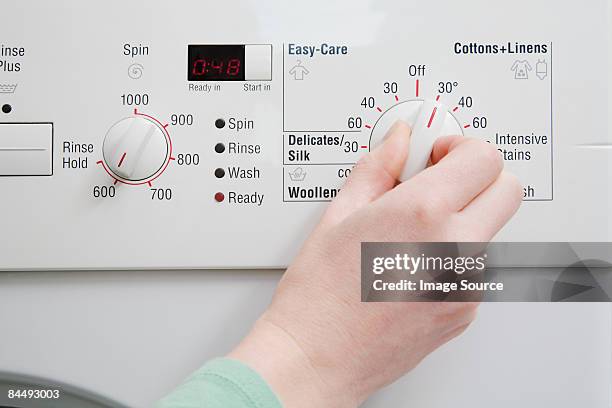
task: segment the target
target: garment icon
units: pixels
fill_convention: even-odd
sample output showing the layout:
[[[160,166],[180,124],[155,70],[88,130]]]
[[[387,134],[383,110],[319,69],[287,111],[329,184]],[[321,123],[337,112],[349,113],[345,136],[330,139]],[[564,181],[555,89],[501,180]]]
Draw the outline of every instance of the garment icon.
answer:
[[[538,60],[538,62],[536,65],[536,75],[540,80],[544,80],[548,75],[548,65],[546,60]]]
[[[529,72],[533,70],[532,66],[528,61],[524,60],[516,60],[510,69],[515,73],[515,79],[520,80],[525,79],[529,79]]]
[[[310,72],[307,68],[302,65],[302,61],[297,59],[297,63],[294,67],[293,66],[289,72],[289,74],[293,76],[295,81],[296,80],[300,80],[298,81],[304,80],[304,77],[308,75]]]

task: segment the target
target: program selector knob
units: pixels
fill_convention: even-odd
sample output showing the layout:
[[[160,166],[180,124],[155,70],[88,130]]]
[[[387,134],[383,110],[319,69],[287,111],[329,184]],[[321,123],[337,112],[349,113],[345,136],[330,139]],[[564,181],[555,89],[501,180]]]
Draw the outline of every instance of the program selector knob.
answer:
[[[400,181],[406,181],[427,167],[435,142],[439,137],[447,135],[463,135],[463,130],[460,124],[451,112],[437,100],[411,100],[399,103],[383,113],[372,129],[370,144],[372,149],[383,141],[388,131],[396,121],[401,120],[412,126],[412,133],[408,159],[400,177]]]
[[[171,150],[171,145],[169,137],[163,126],[151,118],[144,116],[134,116],[122,120],[114,124],[106,134],[103,144],[103,159],[108,169],[118,180],[134,184],[145,183],[159,176],[164,170],[170,158]]]

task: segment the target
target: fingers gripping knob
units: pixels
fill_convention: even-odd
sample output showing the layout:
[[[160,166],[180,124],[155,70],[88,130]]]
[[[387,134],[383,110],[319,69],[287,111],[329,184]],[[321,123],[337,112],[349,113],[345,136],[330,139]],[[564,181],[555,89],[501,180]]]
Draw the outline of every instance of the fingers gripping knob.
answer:
[[[103,145],[103,158],[109,170],[119,178],[130,181],[143,181],[153,177],[162,170],[168,158],[169,152],[169,144],[165,133],[155,122],[144,117],[131,117],[122,120],[113,125],[106,135]]]
[[[448,109],[442,104],[437,101],[423,100],[413,100],[400,103],[383,113],[372,130],[370,142],[371,148],[375,148],[385,140],[388,130],[399,120],[404,121],[412,127],[412,133],[407,160],[400,177],[400,181],[406,181],[426,168],[428,163],[436,140],[442,136],[449,135],[463,135],[463,130],[459,123]]]

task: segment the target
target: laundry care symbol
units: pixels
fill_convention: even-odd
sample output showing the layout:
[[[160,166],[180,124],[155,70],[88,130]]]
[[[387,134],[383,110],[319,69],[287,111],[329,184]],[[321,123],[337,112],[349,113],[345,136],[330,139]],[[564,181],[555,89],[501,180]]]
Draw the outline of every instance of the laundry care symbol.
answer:
[[[143,76],[144,70],[144,66],[138,63],[134,63],[128,67],[128,75],[131,79],[135,79],[135,80],[139,79]]]
[[[302,61],[298,59],[296,65],[291,68],[289,72],[289,74],[293,76],[294,80],[302,81],[305,77],[306,76],[310,74],[310,72],[307,68],[302,65]]]
[[[536,65],[536,75],[540,80],[544,80],[548,75],[548,64],[546,60],[538,60],[537,64]]]
[[[289,172],[289,174],[291,181],[296,182],[300,182],[305,180],[307,174],[302,167],[297,167],[293,172]]]
[[[512,66],[510,70],[514,72],[516,80],[524,80],[529,79],[529,72],[533,70],[532,66],[528,61],[524,60],[516,60]]]
[[[16,87],[17,89],[18,84],[0,84],[0,93],[9,94],[15,93]]]
[[[519,80],[524,80],[529,79],[530,72],[534,70],[530,62],[526,60],[516,60],[510,69],[514,74],[514,79]],[[548,64],[547,60],[543,59],[542,60],[538,60],[535,66],[535,73],[537,77],[541,80],[547,79],[549,73],[548,68]]]

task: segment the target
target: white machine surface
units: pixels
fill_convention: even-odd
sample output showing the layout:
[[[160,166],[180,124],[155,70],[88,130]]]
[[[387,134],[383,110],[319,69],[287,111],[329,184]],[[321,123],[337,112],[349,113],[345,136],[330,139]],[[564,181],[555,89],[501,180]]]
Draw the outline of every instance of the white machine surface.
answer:
[[[298,5],[288,1],[168,2],[91,2],[65,1],[25,1],[3,4],[0,58],[1,99],[11,112],[0,115],[0,187],[5,192],[0,207],[5,215],[0,243],[3,253],[1,269],[261,268],[287,266],[329,200],[333,198],[357,159],[379,142],[393,121],[401,118],[415,126],[415,155],[406,176],[424,166],[428,147],[438,135],[464,133],[498,144],[509,170],[518,175],[525,187],[525,206],[498,239],[505,241],[612,241],[609,207],[610,163],[608,108],[609,0],[593,0],[587,5],[553,1],[518,1],[502,5],[476,0],[464,2],[344,1]]]
[[[498,241],[612,241],[611,203],[610,66],[611,1],[568,2],[518,0],[504,3],[481,0],[425,2],[391,0],[287,1],[258,0],[208,1],[143,1],[22,0],[0,3],[0,211],[0,270],[0,302],[0,374],[35,376],[81,387],[132,407],[148,407],[207,359],[228,352],[267,304],[281,272],[183,269],[278,268],[287,265],[359,157],[378,143],[394,120],[402,118],[432,137],[447,133],[463,133],[498,144],[509,169],[518,175],[525,187],[525,204]],[[612,403],[612,310],[608,304],[484,304],[477,322],[466,334],[428,358],[417,370],[370,400],[366,407],[610,407]]]
[[[87,389],[132,407],[150,407],[154,401],[167,393],[208,359],[225,354],[236,344],[267,305],[280,274],[276,272],[227,271],[156,271],[152,272],[18,273],[0,275],[0,322],[3,334],[0,343],[0,371],[37,376]],[[465,334],[429,357],[413,372],[369,401],[365,408],[412,408],[484,407],[609,408],[612,403],[612,312],[607,304],[515,304],[482,304],[477,321]]]

